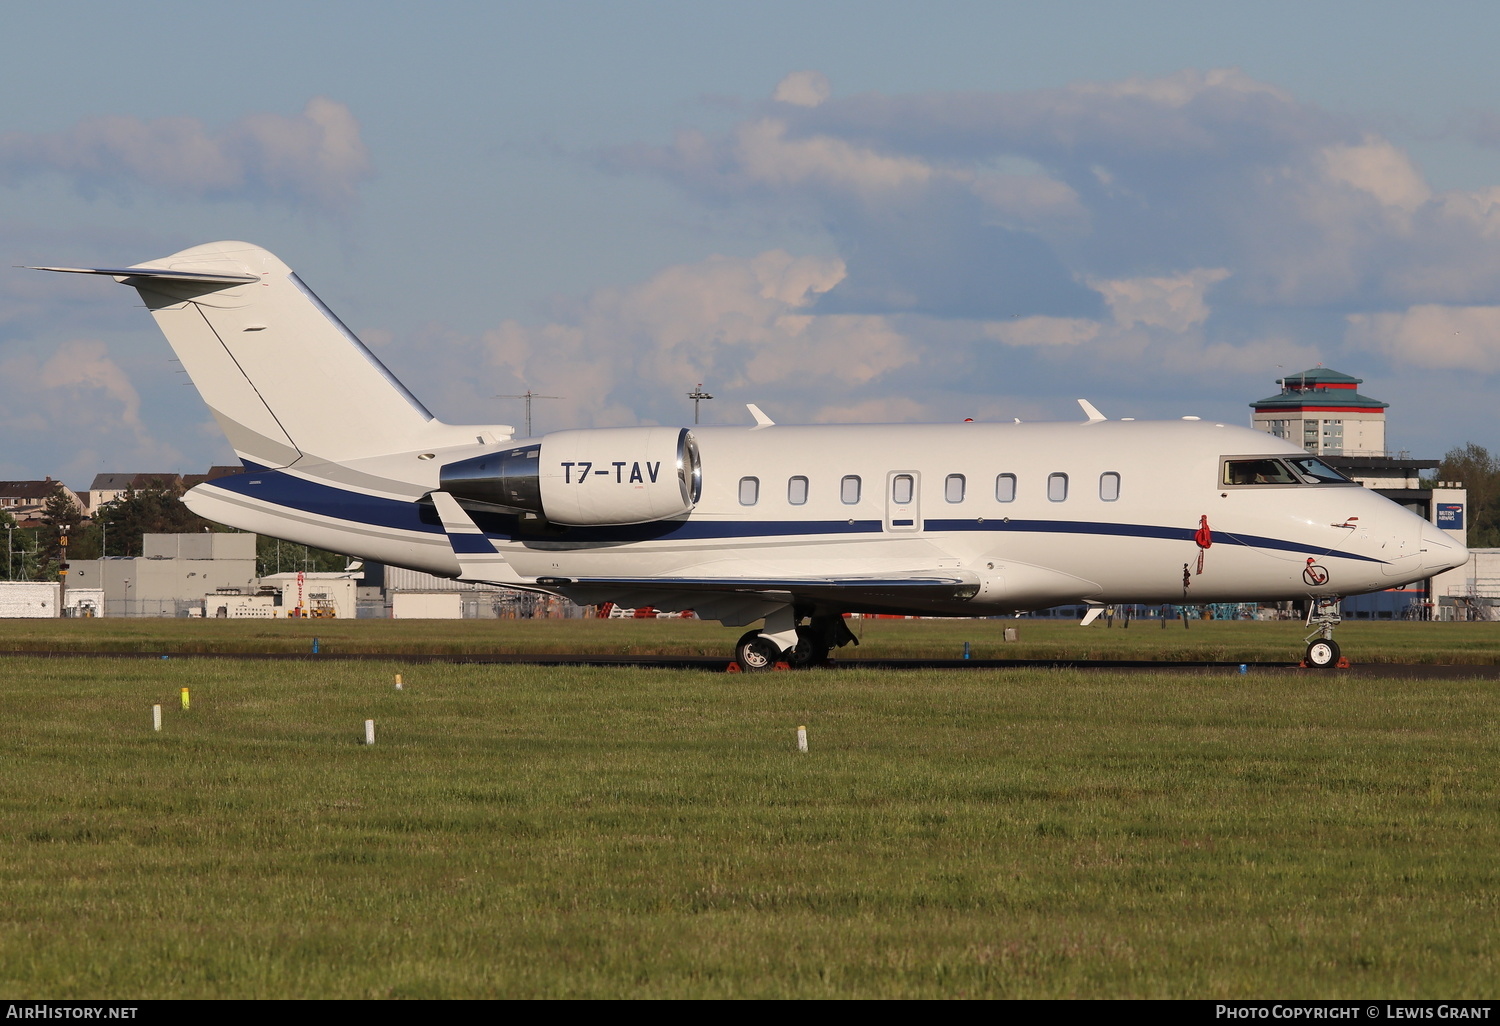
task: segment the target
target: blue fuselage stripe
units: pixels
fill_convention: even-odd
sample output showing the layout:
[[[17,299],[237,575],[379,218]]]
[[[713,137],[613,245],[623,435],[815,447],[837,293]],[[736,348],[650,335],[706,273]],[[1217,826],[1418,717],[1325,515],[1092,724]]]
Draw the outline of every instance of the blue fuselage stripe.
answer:
[[[445,533],[431,504],[378,497],[273,471],[261,470],[217,479],[212,487],[290,509],[368,526],[431,534]],[[656,540],[682,541],[820,535],[877,534],[884,530],[881,520],[754,521],[700,518],[621,526],[565,528],[544,537],[571,542],[611,544]],[[1059,534],[1143,538],[1167,541],[1194,541],[1196,528],[1085,521],[969,518],[924,520],[924,530],[939,533],[975,531],[1022,534]],[[1215,530],[1213,543],[1320,556],[1327,555],[1378,563],[1382,560],[1294,541]],[[516,516],[478,512],[471,516],[488,537],[504,541],[542,537],[522,529]],[[477,535],[452,537],[477,539],[474,551],[488,551],[487,542],[480,548]]]

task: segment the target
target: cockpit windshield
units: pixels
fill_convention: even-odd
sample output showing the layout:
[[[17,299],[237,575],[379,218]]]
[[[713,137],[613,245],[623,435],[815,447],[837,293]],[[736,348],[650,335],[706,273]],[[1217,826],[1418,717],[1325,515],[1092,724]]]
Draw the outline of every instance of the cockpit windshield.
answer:
[[[1222,485],[1229,486],[1328,484],[1354,484],[1351,480],[1314,456],[1275,458],[1270,457],[1227,459],[1223,462]]]
[[[1289,460],[1293,468],[1312,483],[1325,484],[1351,484],[1355,483],[1349,478],[1317,458],[1311,457],[1296,457]]]
[[[1267,458],[1258,459],[1226,460],[1224,464],[1223,485],[1296,485],[1302,483],[1281,460]]]

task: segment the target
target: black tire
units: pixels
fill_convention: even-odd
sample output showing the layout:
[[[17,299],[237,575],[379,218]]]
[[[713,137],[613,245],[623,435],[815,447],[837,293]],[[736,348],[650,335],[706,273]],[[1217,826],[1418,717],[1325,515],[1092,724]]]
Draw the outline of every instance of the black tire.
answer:
[[[1338,644],[1330,639],[1316,639],[1308,644],[1305,660],[1308,666],[1312,668],[1326,669],[1333,668],[1337,665],[1340,657],[1340,650]]]
[[[786,660],[792,668],[799,669],[827,665],[830,650],[825,643],[821,643],[822,633],[810,625],[797,626],[797,643],[786,655]]]
[[[762,636],[759,631],[750,631],[741,637],[735,648],[736,661],[744,672],[762,672],[774,669],[775,664],[782,659],[782,652],[774,643]]]

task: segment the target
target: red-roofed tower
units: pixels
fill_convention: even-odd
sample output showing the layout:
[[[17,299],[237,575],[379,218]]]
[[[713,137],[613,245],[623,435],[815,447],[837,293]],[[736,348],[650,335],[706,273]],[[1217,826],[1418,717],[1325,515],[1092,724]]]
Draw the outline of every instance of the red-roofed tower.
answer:
[[[1362,456],[1386,456],[1385,411],[1390,404],[1359,394],[1358,387],[1364,380],[1321,366],[1277,380],[1281,393],[1253,403],[1252,427],[1297,444],[1314,454]]]

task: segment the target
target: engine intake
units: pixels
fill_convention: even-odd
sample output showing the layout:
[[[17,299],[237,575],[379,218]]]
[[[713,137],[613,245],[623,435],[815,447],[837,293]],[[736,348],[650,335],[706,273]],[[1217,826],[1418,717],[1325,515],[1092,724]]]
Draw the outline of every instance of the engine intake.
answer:
[[[440,475],[441,488],[459,499],[511,511],[534,514],[551,523],[569,526],[610,526],[646,523],[690,512],[701,494],[701,472],[696,444],[686,428],[647,427],[639,428],[570,430],[552,433],[534,441],[443,466]]]

